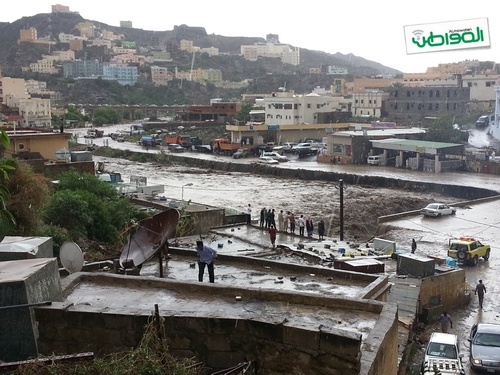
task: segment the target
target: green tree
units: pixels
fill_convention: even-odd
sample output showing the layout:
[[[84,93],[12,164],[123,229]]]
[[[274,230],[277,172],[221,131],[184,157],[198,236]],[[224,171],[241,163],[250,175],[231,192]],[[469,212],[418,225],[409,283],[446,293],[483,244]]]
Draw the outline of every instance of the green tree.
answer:
[[[49,198],[49,181],[41,175],[35,174],[29,166],[15,159],[3,159],[0,161],[1,169],[8,169],[8,178],[2,177],[1,185],[5,187],[8,192],[8,197],[4,202],[5,208],[9,213],[11,220],[2,221],[3,225],[0,231],[2,235],[32,235],[38,231],[43,225],[43,216],[45,208]]]
[[[111,244],[116,243],[120,240],[119,233],[127,226],[131,219],[139,219],[141,215],[128,200],[121,199],[116,189],[111,185],[92,175],[84,174],[79,174],[75,172],[66,172],[60,176],[60,181],[46,211],[46,223],[58,227],[66,229],[73,240],[83,237]]]
[[[247,104],[244,104],[239,112],[237,112],[236,117],[237,120],[240,121],[248,121],[250,118],[250,112],[253,108],[254,107],[253,104],[249,103],[245,103]]]
[[[13,170],[13,167],[5,163],[0,163],[0,236],[3,231],[1,227],[8,225],[7,223],[14,223],[14,219],[12,215],[9,211],[7,207],[7,201],[9,196],[9,192],[8,188],[5,183],[8,178],[8,172]],[[0,144],[5,148],[9,148],[10,140],[6,132],[2,129],[0,129]]]
[[[97,126],[99,126],[107,123],[110,124],[117,124],[121,120],[121,116],[119,112],[112,108],[98,108],[98,109],[94,111],[94,117],[93,124]],[[99,123],[103,121],[105,122],[101,123]]]
[[[467,131],[461,129],[454,126],[452,119],[447,117],[443,117],[433,122],[428,128],[424,136],[424,140],[437,142],[456,143],[462,144],[467,143],[469,135]]]

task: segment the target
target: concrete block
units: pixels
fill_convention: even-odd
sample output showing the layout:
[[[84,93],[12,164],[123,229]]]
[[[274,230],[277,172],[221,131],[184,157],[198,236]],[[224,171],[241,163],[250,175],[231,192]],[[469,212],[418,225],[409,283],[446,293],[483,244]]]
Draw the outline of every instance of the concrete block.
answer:
[[[48,301],[58,301],[62,300],[60,282],[56,258],[47,259],[34,259],[0,262],[0,306],[14,306],[37,303]],[[38,356],[37,341],[38,334],[34,311],[33,307],[17,307],[13,308],[0,310],[0,339],[8,336],[9,340],[0,340],[0,358],[5,361],[19,361]]]
[[[247,331],[249,336],[254,337],[258,339],[264,339],[280,343],[284,342],[283,341],[283,326],[278,324],[266,323],[258,321],[251,321],[246,321]],[[243,321],[239,321],[238,324],[243,323]]]
[[[188,350],[191,348],[192,342],[188,337],[182,336],[175,334],[175,335],[166,337],[166,341],[169,347],[169,349],[176,350]]]
[[[361,351],[362,338],[361,334],[342,330],[331,330],[320,332],[319,348],[326,353],[333,354],[354,359],[359,358]]]
[[[211,351],[226,352],[230,352],[231,350],[231,341],[230,341],[228,336],[226,335],[210,335],[210,338],[206,341],[206,345],[207,349]]]
[[[102,314],[103,328],[107,329],[116,330],[127,330],[127,331],[132,329],[132,320],[130,316],[124,315],[106,314]]]
[[[53,242],[52,237],[29,237],[7,236],[0,242],[0,261],[6,261],[41,258],[53,258]]]
[[[283,343],[285,344],[317,350],[319,349],[319,344],[320,338],[319,331],[313,331],[305,329],[295,328],[297,327],[283,326]]]

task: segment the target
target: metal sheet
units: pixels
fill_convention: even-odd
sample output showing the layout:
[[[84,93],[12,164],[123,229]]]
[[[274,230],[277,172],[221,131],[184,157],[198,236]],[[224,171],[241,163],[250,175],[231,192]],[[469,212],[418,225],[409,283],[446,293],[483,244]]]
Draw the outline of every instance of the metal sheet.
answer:
[[[128,242],[123,249],[120,258],[120,263],[122,267],[132,261],[134,266],[137,267],[152,257],[159,248],[163,247],[168,239],[174,234],[180,218],[180,212],[176,209],[170,209],[159,213],[147,219],[131,230],[137,230],[130,237]]]

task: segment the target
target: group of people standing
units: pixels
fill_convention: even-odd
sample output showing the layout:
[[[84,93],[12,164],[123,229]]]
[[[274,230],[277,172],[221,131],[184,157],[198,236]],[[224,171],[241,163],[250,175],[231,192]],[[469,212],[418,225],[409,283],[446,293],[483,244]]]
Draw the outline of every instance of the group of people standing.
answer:
[[[289,211],[285,213],[282,209],[277,215],[275,210],[270,208],[270,209],[262,208],[260,212],[260,228],[274,228],[273,232],[276,231],[282,233],[288,233],[295,234],[298,227],[298,232],[299,236],[304,236],[306,235],[311,238],[314,232],[314,224],[311,215],[304,217],[304,214],[297,217],[294,213]],[[318,221],[318,235],[320,240],[324,239],[325,231],[325,224],[323,220]]]

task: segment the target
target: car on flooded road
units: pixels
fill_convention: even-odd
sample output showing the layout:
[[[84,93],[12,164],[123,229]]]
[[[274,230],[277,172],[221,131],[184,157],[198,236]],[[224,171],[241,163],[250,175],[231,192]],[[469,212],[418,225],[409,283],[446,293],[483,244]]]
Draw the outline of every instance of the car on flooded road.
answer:
[[[434,332],[431,336],[425,352],[425,356],[421,368],[420,375],[433,375],[437,373],[444,375],[446,374],[461,375],[465,375],[465,370],[462,362],[463,354],[460,353],[458,337],[453,334]]]
[[[479,263],[479,258],[482,257],[485,261],[489,261],[491,249],[490,245],[482,243],[474,238],[470,237],[461,237],[457,240],[449,240],[448,252],[447,255],[452,258],[458,260],[459,264],[465,264],[467,263],[475,266]]]
[[[456,213],[456,209],[447,205],[448,204],[438,203],[431,203],[426,206],[426,207],[421,209],[420,211],[424,216],[433,217],[439,217],[449,215],[453,215]]]
[[[487,323],[473,324],[468,341],[470,342],[470,364],[473,370],[491,373],[500,373],[500,325]]]
[[[260,156],[258,160],[259,163],[268,164],[278,164],[279,162],[271,157],[269,156]]]

